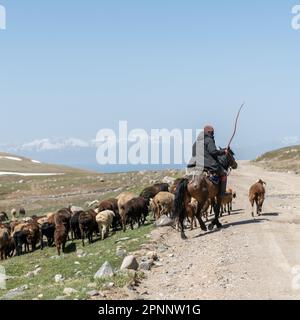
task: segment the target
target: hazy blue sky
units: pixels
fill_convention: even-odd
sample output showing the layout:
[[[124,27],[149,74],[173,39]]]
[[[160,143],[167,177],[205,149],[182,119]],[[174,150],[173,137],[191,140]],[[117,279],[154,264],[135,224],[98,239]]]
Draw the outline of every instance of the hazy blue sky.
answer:
[[[119,120],[128,120],[131,128],[188,128],[201,127],[207,122],[215,124],[218,144],[225,145],[231,135],[235,114],[242,101],[246,101],[247,107],[241,117],[239,132],[233,144],[240,158],[253,157],[264,150],[284,146],[283,140],[294,143],[300,142],[299,116],[300,55],[300,31],[291,29],[292,7],[298,2],[285,0],[267,1],[221,1],[180,0],[161,1],[107,0],[65,1],[0,0],[7,12],[7,30],[0,32],[0,102],[1,108],[0,145],[12,144],[19,145],[36,140],[77,138],[85,140],[94,139],[98,130],[104,127],[115,128]],[[52,150],[51,161],[56,151]]]

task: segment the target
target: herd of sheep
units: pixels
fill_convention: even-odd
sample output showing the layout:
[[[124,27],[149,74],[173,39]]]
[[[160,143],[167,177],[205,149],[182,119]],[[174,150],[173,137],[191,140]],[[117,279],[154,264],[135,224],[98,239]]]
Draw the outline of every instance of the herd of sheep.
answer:
[[[92,244],[94,236],[98,236],[102,241],[108,236],[111,229],[115,232],[119,230],[125,231],[128,224],[133,230],[135,223],[139,226],[145,223],[149,212],[152,211],[155,220],[159,219],[162,215],[171,215],[173,207],[178,180],[174,181],[172,186],[166,183],[157,183],[143,190],[139,197],[132,192],[123,192],[118,197],[104,200],[100,202],[96,200],[89,204],[94,207],[87,210],[71,206],[43,216],[33,216],[29,218],[21,217],[25,214],[25,210],[21,207],[18,219],[16,209],[13,209],[11,213],[12,217],[9,219],[6,213],[0,213],[0,260],[27,252],[36,250],[37,245],[40,243],[40,248],[44,249],[44,240],[46,237],[48,246],[56,246],[58,255],[65,251],[65,246],[68,240],[81,239],[84,247],[86,238]],[[259,180],[256,184],[251,187],[249,197],[252,207],[256,201],[257,207],[257,214],[261,213],[265,190],[263,181]],[[236,195],[230,188],[223,200],[222,207],[222,212],[227,210],[229,214],[232,209],[232,202]],[[188,219],[192,229],[197,226],[195,216],[197,209],[197,202],[192,198],[191,207],[192,209]],[[203,214],[208,220],[208,212],[203,212]]]

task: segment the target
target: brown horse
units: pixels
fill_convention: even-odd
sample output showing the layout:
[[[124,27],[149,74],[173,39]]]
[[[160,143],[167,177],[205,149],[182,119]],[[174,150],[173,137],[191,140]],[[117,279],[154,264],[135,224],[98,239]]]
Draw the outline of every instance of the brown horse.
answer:
[[[219,219],[221,205],[220,184],[214,184],[209,178],[208,173],[204,173],[194,177],[191,180],[186,178],[181,179],[178,183],[176,189],[173,213],[173,217],[178,218],[181,229],[181,239],[187,239],[184,230],[184,221],[188,216],[188,211],[190,206],[191,198],[195,198],[198,202],[198,206],[196,216],[203,231],[207,231],[207,228],[202,219],[202,212],[207,210],[206,206],[210,198],[215,214],[215,218],[208,227],[209,230],[213,230],[214,226],[221,228],[222,226]],[[219,161],[226,171],[233,169],[237,169],[238,165],[234,158],[234,154],[230,148],[227,153],[228,154],[218,157]]]

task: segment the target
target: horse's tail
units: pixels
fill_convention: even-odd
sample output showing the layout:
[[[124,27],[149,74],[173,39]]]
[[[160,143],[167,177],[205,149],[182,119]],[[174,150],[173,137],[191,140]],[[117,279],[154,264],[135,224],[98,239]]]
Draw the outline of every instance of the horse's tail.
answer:
[[[176,188],[175,198],[174,203],[172,217],[174,219],[179,218],[179,220],[183,221],[186,215],[185,201],[185,197],[187,189],[188,183],[188,179],[184,179],[184,177],[178,184]]]

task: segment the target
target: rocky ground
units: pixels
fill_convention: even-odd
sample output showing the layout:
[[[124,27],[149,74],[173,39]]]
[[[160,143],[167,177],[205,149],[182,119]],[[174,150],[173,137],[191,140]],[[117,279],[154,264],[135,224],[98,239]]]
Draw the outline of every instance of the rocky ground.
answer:
[[[164,300],[173,299],[300,299],[300,179],[298,175],[294,174],[268,172],[247,162],[242,162],[239,169],[230,175],[229,184],[237,193],[238,197],[234,204],[234,213],[230,216],[225,216],[220,220],[224,225],[223,230],[204,233],[199,229],[187,232],[188,240],[183,241],[175,230],[170,227],[154,230],[149,245],[138,253],[144,256],[143,250],[156,250],[159,260],[151,271],[145,271],[147,277],[133,290],[128,290],[117,297],[123,298],[154,299]],[[253,220],[248,201],[248,191],[250,186],[260,178],[267,182],[267,194],[263,215]]]

